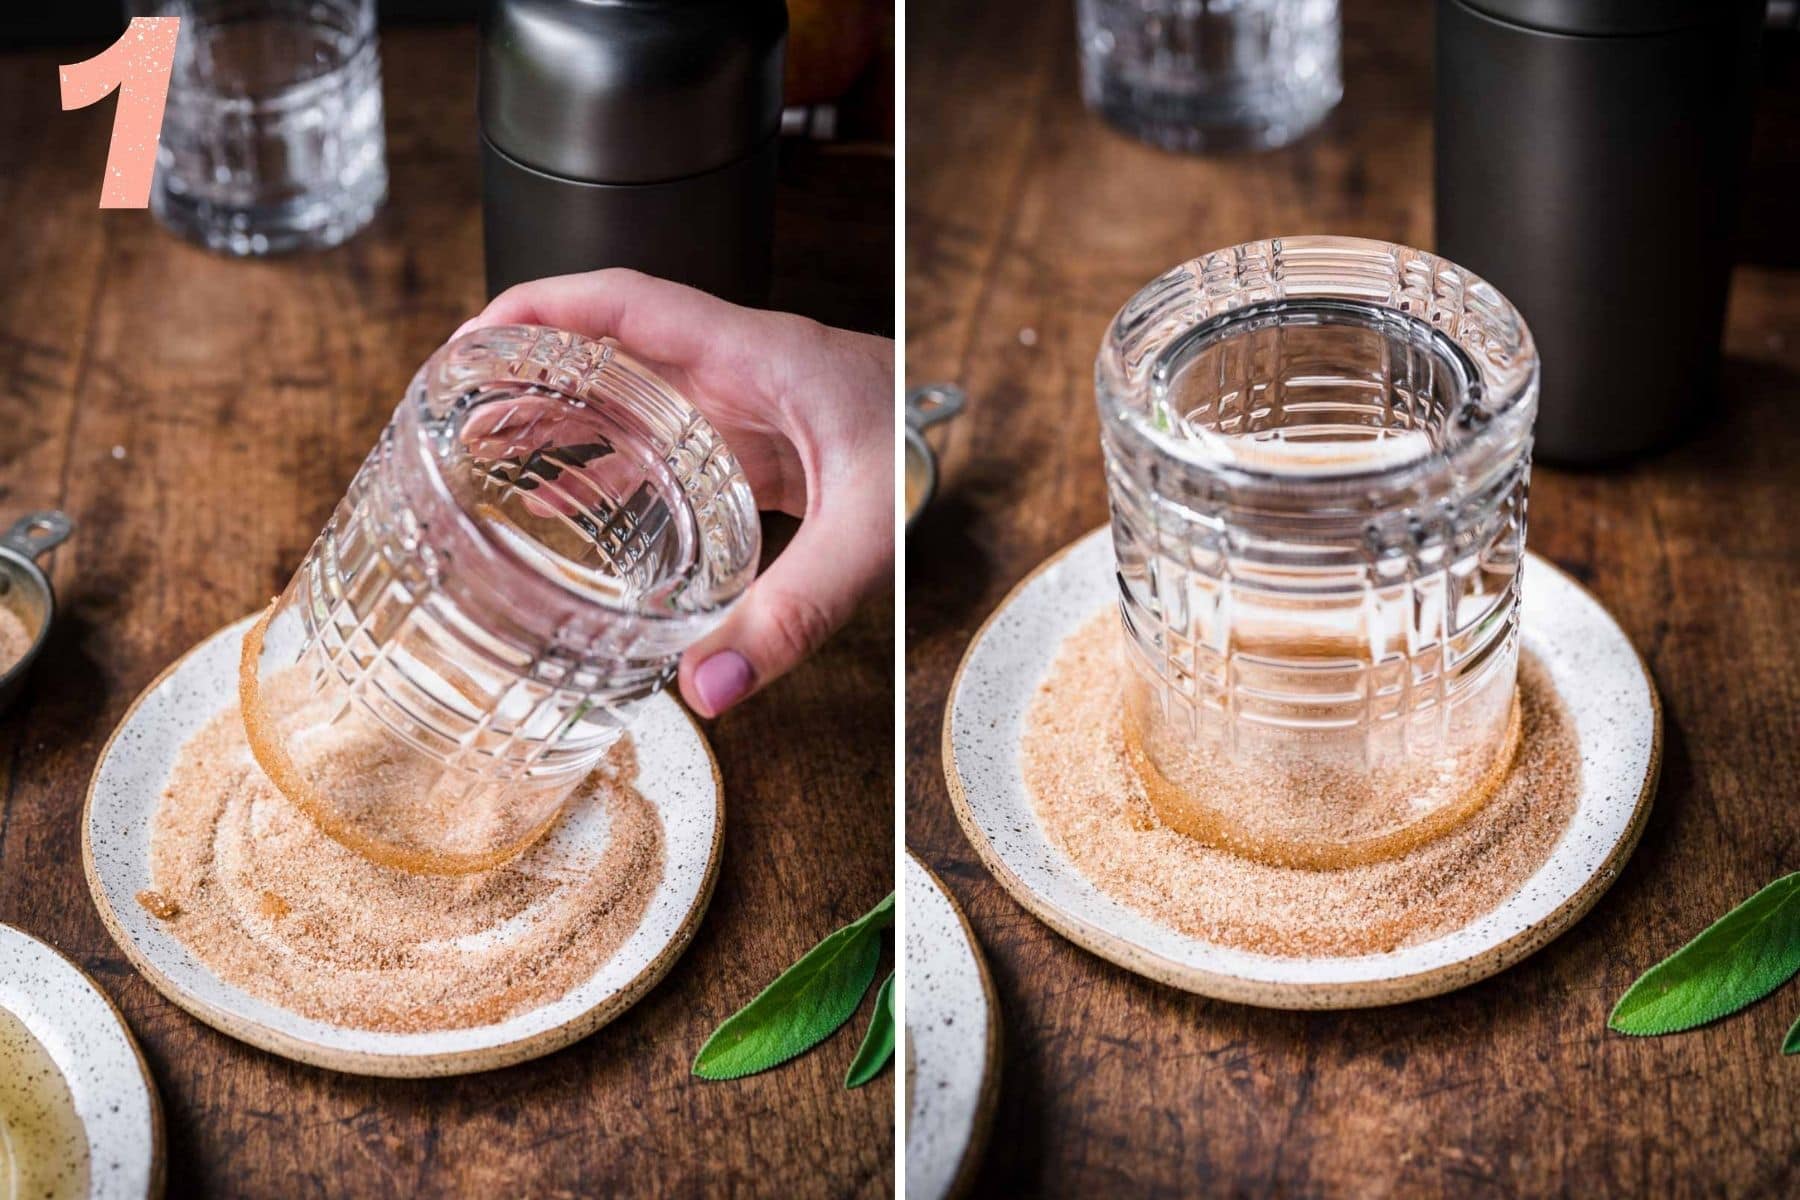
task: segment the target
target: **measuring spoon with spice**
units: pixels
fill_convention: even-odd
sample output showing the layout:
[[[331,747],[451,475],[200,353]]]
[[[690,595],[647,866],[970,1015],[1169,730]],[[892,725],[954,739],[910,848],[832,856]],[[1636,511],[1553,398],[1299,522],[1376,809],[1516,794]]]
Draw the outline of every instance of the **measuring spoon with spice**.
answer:
[[[961,413],[966,403],[966,393],[954,384],[940,383],[909,390],[906,398],[905,455],[905,500],[906,522],[908,531],[935,494],[937,483],[937,464],[935,454],[923,434],[925,428],[947,421]]]
[[[54,597],[50,581],[35,560],[68,539],[74,528],[72,520],[60,511],[46,510],[26,515],[0,537],[0,713],[4,713],[16,698],[32,664],[46,640],[54,615]]]

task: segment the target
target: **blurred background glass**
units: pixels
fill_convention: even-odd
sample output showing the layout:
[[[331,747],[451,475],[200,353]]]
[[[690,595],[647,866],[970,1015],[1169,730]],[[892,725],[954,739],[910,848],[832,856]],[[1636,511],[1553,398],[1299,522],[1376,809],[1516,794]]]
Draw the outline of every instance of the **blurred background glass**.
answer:
[[[1077,0],[1083,97],[1089,107],[1122,131],[1163,148],[1190,152],[1271,148],[1291,142],[1318,124],[1341,99],[1340,49],[1341,21],[1338,0]]]
[[[366,226],[387,195],[387,180],[375,0],[129,0],[133,16],[179,16],[183,21],[164,118],[151,204],[157,219],[179,234],[225,253],[251,255],[336,245]]]

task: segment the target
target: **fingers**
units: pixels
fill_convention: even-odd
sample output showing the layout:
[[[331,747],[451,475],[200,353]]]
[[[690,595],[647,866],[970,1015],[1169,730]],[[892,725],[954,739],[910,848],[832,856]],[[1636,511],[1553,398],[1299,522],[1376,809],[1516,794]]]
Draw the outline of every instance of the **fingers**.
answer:
[[[889,487],[860,487],[857,494],[839,494],[804,521],[791,543],[763,576],[754,582],[724,623],[684,655],[678,677],[681,692],[688,705],[704,716],[715,716],[785,673],[813,652],[848,620],[860,602],[879,588],[890,586],[894,535]]]
[[[729,337],[753,310],[745,310],[699,290],[629,270],[608,269],[581,274],[551,277],[513,286],[492,300],[483,312],[460,328],[457,335],[477,328],[508,324],[537,324],[570,330],[592,337],[614,337],[638,355],[677,367],[700,362],[710,349]]]

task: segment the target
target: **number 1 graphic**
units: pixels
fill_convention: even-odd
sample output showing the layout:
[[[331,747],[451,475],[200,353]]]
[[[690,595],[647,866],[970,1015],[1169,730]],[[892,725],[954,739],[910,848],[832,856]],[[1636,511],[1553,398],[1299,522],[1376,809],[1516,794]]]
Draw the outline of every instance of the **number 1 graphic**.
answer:
[[[61,102],[63,111],[90,106],[117,89],[119,91],[99,208],[144,208],[148,206],[150,188],[180,22],[178,17],[134,17],[123,35],[99,55],[79,63],[60,66]]]

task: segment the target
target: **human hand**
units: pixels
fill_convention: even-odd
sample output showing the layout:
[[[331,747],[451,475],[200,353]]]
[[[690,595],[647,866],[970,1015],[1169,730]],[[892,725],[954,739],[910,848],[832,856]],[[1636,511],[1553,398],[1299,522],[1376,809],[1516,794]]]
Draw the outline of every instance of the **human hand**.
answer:
[[[547,325],[594,337],[612,337],[688,397],[731,446],[761,507],[800,516],[803,524],[780,556],[751,586],[724,622],[684,654],[677,677],[682,696],[700,714],[714,717],[801,662],[846,622],[860,601],[891,584],[894,543],[894,348],[891,340],[835,329],[798,316],[739,307],[697,290],[627,270],[612,269],[531,281],[505,291],[460,330],[515,323]]]

